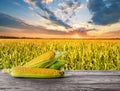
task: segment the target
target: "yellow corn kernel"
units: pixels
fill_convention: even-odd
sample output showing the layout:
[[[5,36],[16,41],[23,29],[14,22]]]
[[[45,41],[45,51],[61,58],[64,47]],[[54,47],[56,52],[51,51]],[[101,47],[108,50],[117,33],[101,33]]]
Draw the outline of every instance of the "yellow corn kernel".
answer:
[[[10,74],[15,77],[22,77],[35,78],[51,78],[62,77],[64,74],[64,72],[59,70],[52,69],[42,68],[36,68],[22,67],[15,67],[11,69],[11,73]]]
[[[55,52],[48,52],[46,53],[45,53],[35,58],[23,65],[25,67],[41,67],[42,68],[46,66],[46,64],[47,66],[49,62],[50,63],[54,57],[55,56]]]

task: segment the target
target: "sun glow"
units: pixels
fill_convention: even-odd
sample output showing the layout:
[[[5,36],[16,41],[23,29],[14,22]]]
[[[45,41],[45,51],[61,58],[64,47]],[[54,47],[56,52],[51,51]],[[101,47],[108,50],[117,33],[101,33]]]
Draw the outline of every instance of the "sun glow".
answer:
[[[75,34],[70,37],[77,39],[82,37],[78,34]]]

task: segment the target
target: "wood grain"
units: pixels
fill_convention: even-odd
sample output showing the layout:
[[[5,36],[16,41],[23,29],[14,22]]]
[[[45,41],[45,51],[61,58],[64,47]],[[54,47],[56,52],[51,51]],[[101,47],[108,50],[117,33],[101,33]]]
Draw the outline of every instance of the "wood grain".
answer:
[[[16,78],[9,76],[11,75],[5,74],[4,74],[0,72],[0,91],[120,91],[120,71],[65,71],[66,74],[72,74],[71,76],[62,78],[52,79],[40,79]]]

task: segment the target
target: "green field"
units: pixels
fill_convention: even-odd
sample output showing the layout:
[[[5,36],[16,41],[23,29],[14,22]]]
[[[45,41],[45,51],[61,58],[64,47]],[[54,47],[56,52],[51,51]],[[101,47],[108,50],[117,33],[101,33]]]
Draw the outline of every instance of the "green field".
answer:
[[[66,64],[64,68],[66,70],[120,70],[120,40],[72,40],[66,39],[66,40],[48,39],[0,39],[0,69],[5,68],[10,68],[16,66],[22,65],[34,58],[42,54],[43,53],[54,50],[54,51],[58,51],[62,52],[65,51],[69,52],[67,54],[62,56],[60,59],[62,59],[66,60]]]

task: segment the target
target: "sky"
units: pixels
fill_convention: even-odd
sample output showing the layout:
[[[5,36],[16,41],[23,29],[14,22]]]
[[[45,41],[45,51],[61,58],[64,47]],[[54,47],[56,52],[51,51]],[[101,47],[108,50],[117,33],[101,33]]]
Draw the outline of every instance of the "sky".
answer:
[[[0,0],[0,36],[7,36],[24,37],[45,38],[120,38],[120,0]]]

